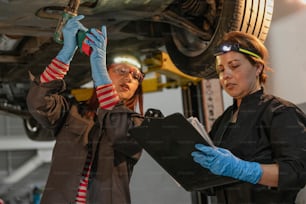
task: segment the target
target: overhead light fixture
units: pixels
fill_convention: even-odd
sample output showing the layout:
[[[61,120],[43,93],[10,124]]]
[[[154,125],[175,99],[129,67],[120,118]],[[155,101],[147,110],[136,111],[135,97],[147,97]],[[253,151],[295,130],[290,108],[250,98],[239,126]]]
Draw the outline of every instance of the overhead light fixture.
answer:
[[[305,5],[306,5],[306,0],[299,0],[299,2]]]

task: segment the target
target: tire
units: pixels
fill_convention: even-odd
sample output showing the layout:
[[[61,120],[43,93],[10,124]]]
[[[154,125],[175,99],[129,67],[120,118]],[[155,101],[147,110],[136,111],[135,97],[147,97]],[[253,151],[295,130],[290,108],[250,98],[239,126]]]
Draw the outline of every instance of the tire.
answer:
[[[51,131],[43,128],[33,117],[29,117],[31,118],[23,119],[23,122],[25,130],[26,133],[29,138],[30,139],[36,141],[50,141],[54,140],[54,138]]]
[[[165,45],[168,53],[173,62],[177,68],[186,74],[207,79],[213,78],[217,78],[217,75],[215,71],[213,51],[218,42],[226,32],[237,30],[252,34],[259,38],[263,43],[267,36],[272,18],[274,0],[255,0],[251,1],[243,0],[224,0],[221,9],[219,18],[217,20],[215,28],[210,40],[206,41],[203,40],[191,33],[181,28],[176,27],[172,25],[170,27],[171,37],[167,38]]]

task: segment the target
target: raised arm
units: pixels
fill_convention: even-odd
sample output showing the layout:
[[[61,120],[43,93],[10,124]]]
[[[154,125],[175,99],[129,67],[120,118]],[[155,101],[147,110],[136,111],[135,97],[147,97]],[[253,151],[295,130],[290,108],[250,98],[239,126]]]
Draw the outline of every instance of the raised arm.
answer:
[[[79,30],[85,31],[87,29],[78,21],[84,18],[84,16],[76,16],[68,21],[63,30],[64,39],[64,43],[62,48],[57,55],[45,69],[43,73],[41,74],[39,79],[35,79],[32,75],[32,80],[31,87],[28,93],[27,98],[27,105],[29,110],[34,118],[44,127],[51,128],[55,128],[63,116],[67,111],[69,109],[69,105],[65,97],[59,94],[66,89],[66,83],[62,80],[68,71],[69,69],[69,65],[77,48],[76,39],[76,35]]]
[[[83,19],[85,17],[82,15],[69,19],[63,29],[64,42],[62,48],[57,55],[46,68],[39,78],[42,83],[49,82],[56,79],[63,79],[64,77],[67,73],[68,72],[70,63],[73,57],[75,52],[77,49],[77,41],[76,36],[78,31],[80,30],[85,31],[87,30],[79,21]]]
[[[117,93],[113,85],[108,73],[106,65],[106,56],[107,38],[107,34],[106,27],[102,25],[101,32],[96,29],[91,29],[89,33],[87,33],[87,38],[88,36],[87,42],[90,46],[92,48],[92,52],[90,56],[90,60],[91,66],[92,76],[98,99],[100,108],[105,109],[111,109],[119,102],[119,98]]]

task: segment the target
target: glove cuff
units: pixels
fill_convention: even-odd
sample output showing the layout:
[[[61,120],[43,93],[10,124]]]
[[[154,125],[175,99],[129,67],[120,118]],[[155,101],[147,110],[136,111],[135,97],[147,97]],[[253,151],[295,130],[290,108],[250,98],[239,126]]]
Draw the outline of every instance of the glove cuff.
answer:
[[[253,162],[243,161],[247,163],[246,164],[242,171],[243,171],[242,175],[238,179],[254,184],[257,184],[260,180],[262,176],[263,172],[263,171],[260,164],[256,162]]]
[[[59,52],[56,57],[56,59],[57,59],[62,62],[69,65],[72,59],[77,48],[76,47],[73,51],[66,49],[64,46]]]
[[[107,84],[111,84],[112,82],[108,75],[106,75],[106,74],[102,76],[97,76],[95,73],[94,75],[96,76],[93,76],[93,80],[95,87],[97,87],[102,86]]]

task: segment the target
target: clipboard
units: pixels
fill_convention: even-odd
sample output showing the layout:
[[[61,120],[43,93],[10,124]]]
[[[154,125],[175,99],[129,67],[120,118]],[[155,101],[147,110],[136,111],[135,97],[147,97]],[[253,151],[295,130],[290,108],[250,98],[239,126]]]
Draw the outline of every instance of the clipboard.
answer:
[[[173,179],[177,182],[187,191],[200,191],[214,187],[234,183],[239,181],[229,177],[219,176],[212,174],[209,170],[202,167],[193,160],[191,153],[195,150],[194,145],[197,143],[208,144],[200,134],[181,113],[175,113],[166,117],[146,117],[140,126],[130,129],[129,133],[148,153],[165,171],[171,175]]]

